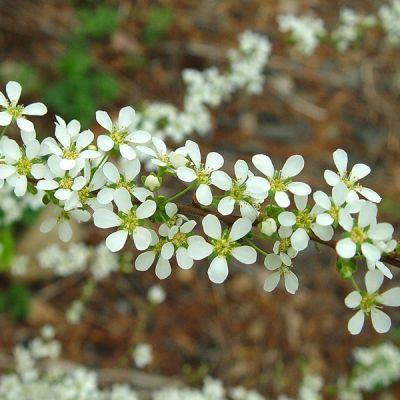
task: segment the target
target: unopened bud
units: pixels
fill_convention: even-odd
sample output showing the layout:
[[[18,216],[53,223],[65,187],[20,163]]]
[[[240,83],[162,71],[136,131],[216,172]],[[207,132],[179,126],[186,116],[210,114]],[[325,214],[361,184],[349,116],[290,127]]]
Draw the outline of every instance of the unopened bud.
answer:
[[[160,183],[159,179],[155,176],[154,175],[150,175],[146,177],[144,184],[149,190],[153,191],[159,188],[160,187]]]
[[[273,218],[269,218],[262,222],[261,230],[265,235],[270,236],[277,231],[277,225],[274,219]]]

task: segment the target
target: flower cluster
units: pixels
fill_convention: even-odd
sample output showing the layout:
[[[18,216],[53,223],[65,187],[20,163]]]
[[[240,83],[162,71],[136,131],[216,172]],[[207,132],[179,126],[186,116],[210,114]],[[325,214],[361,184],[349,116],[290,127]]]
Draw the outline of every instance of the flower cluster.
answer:
[[[137,254],[134,265],[137,270],[146,272],[155,262],[155,275],[162,280],[171,275],[174,264],[183,269],[191,269],[196,261],[208,259],[208,276],[213,283],[222,283],[228,278],[231,263],[237,261],[248,266],[261,257],[268,272],[264,285],[266,292],[274,291],[282,278],[287,292],[294,294],[298,290],[299,280],[295,273],[294,260],[314,240],[332,245],[335,232],[340,236],[335,247],[339,258],[338,267],[341,277],[353,279],[356,291],[346,298],[346,306],[359,309],[348,325],[352,334],[361,330],[365,316],[371,316],[376,331],[385,332],[390,328],[390,319],[379,309],[381,305],[398,306],[400,302],[396,299],[399,289],[392,289],[382,295],[376,293],[385,276],[390,279],[393,275],[381,258],[395,251],[397,243],[393,238],[393,225],[377,221],[377,205],[382,197],[359,182],[371,172],[366,164],[357,164],[349,169],[347,152],[338,148],[332,157],[338,171],[325,170],[324,177],[331,189],[329,193],[318,191],[312,193],[311,186],[297,179],[304,167],[304,158],[299,155],[290,156],[281,166],[275,166],[269,156],[259,153],[252,157],[252,166],[243,160],[235,162],[233,176],[223,170],[224,157],[216,152],[202,154],[198,144],[188,139],[181,148],[170,151],[162,140],[137,127],[135,110],[129,106],[121,109],[115,122],[105,111],[97,111],[96,118],[103,130],[96,139],[91,130],[82,130],[78,120],[67,122],[57,116],[54,136],[38,141],[33,130],[29,135],[22,132],[20,141],[11,139],[3,133],[0,143],[0,178],[4,179],[4,187],[11,188],[17,197],[23,197],[27,192],[36,194],[44,203],[53,205],[53,216],[42,222],[40,229],[44,234],[57,228],[60,240],[69,241],[73,235],[72,223],[92,221],[97,228],[107,229],[105,244],[91,250],[76,244],[65,253],[54,246],[39,254],[40,264],[63,275],[82,270],[94,253],[91,270],[96,280],[119,268],[118,256],[114,255],[125,248]],[[359,289],[352,276],[360,267],[355,262],[361,258],[367,262],[367,293]],[[192,192],[192,204],[177,204],[176,200]],[[151,166],[152,173],[144,172],[139,158],[145,158]],[[174,195],[170,190],[173,180],[184,187]],[[73,315],[80,315],[81,308],[77,302]],[[251,39],[247,39],[246,50],[252,50]],[[272,245],[271,251],[265,249],[267,239]],[[203,216],[200,224],[194,217]]]
[[[385,4],[380,6],[376,14],[360,14],[355,10],[345,7],[340,10],[339,22],[336,27],[329,32],[324,27],[324,22],[319,18],[308,16],[296,16],[292,14],[285,14],[278,16],[277,21],[279,26],[279,30],[289,35],[289,39],[293,42],[294,47],[300,52],[306,55],[311,55],[321,42],[327,42],[331,43],[340,51],[344,51],[357,44],[362,38],[366,31],[373,29],[383,31],[388,45],[393,46],[398,46],[400,42],[400,30],[398,22],[400,15],[400,0],[392,0],[389,4]]]

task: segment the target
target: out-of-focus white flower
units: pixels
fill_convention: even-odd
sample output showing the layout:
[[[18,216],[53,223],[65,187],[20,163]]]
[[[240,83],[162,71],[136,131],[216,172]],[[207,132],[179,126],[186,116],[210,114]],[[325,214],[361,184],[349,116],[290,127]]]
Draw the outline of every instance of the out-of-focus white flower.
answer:
[[[166,297],[166,293],[164,289],[159,285],[154,285],[148,290],[147,296],[148,300],[152,303],[155,304],[160,304],[164,302]]]
[[[152,346],[146,343],[138,343],[132,353],[132,356],[137,367],[139,368],[143,368],[145,367],[151,363],[153,359],[152,352]]]

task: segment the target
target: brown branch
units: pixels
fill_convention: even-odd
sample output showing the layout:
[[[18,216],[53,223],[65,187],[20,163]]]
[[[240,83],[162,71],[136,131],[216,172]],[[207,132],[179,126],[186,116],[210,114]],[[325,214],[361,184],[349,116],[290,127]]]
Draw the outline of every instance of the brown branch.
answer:
[[[217,210],[201,208],[194,200],[193,204],[177,204],[179,210],[182,214],[186,214],[199,216],[203,217],[208,214],[212,214],[216,216],[227,225],[231,225],[240,217],[232,215],[224,215],[220,214]],[[400,268],[400,258],[393,253],[381,256],[381,261],[389,264],[398,268]],[[315,242],[324,245],[333,249],[335,249],[337,242],[334,238],[329,241],[324,241],[319,238],[313,234],[310,234],[310,239]],[[255,221],[252,225],[257,226],[259,221]]]

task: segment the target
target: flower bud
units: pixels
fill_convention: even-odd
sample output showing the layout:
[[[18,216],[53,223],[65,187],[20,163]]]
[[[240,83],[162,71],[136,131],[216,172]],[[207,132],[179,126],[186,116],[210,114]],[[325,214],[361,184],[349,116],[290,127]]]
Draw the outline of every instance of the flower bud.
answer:
[[[273,218],[269,218],[262,222],[261,229],[262,233],[263,233],[268,236],[270,236],[277,231],[277,225],[274,219]]]
[[[160,182],[157,177],[153,175],[150,175],[146,177],[144,184],[149,190],[153,191],[159,188],[160,186]]]

